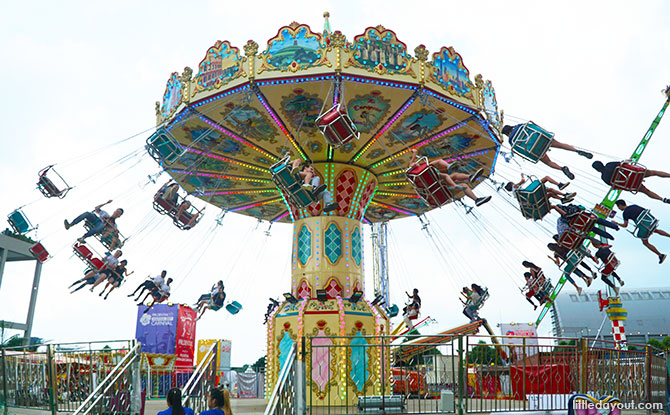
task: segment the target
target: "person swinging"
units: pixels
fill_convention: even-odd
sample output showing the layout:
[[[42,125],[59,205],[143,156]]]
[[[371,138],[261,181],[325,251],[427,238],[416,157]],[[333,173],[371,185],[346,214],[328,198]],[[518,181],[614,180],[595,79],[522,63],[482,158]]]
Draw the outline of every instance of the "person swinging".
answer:
[[[492,196],[477,197],[471,188],[464,184],[457,184],[457,182],[463,183],[467,182],[471,185],[475,183],[484,173],[484,169],[481,168],[469,175],[464,173],[456,172],[449,173],[449,169],[451,164],[441,159],[437,159],[429,162],[429,165],[435,168],[438,172],[440,179],[452,193],[457,190],[462,190],[468,198],[474,201],[476,206],[480,206],[490,201]],[[409,163],[410,168],[415,165],[418,153],[418,149],[414,148],[411,150],[412,156]]]

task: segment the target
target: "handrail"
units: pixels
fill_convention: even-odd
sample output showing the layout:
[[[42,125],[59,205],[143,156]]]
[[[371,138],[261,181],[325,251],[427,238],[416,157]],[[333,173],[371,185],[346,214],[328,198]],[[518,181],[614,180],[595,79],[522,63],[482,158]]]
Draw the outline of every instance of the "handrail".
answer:
[[[121,367],[133,362],[138,356],[139,351],[141,348],[141,343],[137,343],[129,352],[110,372],[96,388],[75,411],[73,415],[83,414],[84,409],[98,392],[107,384],[109,379],[116,375],[112,382],[108,382],[111,384],[118,379],[119,374],[115,374]],[[108,389],[107,387],[103,393],[99,395],[91,405],[91,408]]]
[[[285,361],[286,362],[284,366],[280,372],[277,382],[268,402],[264,415],[269,415],[273,414],[276,408],[281,389],[288,378],[288,375],[292,366],[293,366],[297,350],[297,343],[294,342],[287,357]]]
[[[215,341],[211,346],[201,361],[196,368],[192,376],[188,380],[186,384],[183,389],[182,396],[182,405],[185,406],[188,402],[193,389],[199,382],[203,375],[203,368],[208,366],[211,362],[214,356],[214,353],[218,345]]]

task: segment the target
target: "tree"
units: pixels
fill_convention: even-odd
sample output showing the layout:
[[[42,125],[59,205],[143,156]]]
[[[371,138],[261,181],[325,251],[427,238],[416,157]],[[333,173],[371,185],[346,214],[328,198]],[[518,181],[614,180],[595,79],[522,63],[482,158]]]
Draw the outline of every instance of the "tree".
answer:
[[[554,352],[574,352],[575,348],[573,347],[559,347],[562,346],[575,346],[576,344],[576,340],[572,339],[574,340],[560,340],[557,347],[554,348]]]
[[[17,334],[11,337],[1,344],[3,348],[8,348],[19,347],[23,346],[26,338],[21,336]],[[35,352],[33,351],[37,351],[37,348],[45,342],[43,338],[35,337],[31,337],[29,343],[30,346],[24,350]]]
[[[502,364],[502,361],[495,347],[489,346],[485,342],[480,340],[478,345],[474,346],[468,354],[468,363],[472,363],[488,365],[495,364]]]
[[[662,342],[657,339],[651,338],[647,343],[648,345],[653,347],[654,348],[659,350],[663,350],[666,348]]]
[[[262,356],[252,365],[251,366],[254,371],[258,372],[264,370],[264,369],[266,365],[266,356]]]

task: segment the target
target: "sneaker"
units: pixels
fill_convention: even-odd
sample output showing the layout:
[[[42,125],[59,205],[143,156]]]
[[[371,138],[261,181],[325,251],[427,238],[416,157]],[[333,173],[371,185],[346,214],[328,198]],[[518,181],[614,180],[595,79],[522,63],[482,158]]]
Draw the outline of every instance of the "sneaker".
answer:
[[[623,280],[620,280],[620,284],[622,288],[625,284]]]
[[[64,225],[66,230],[68,230],[72,225],[67,221],[69,220],[64,220]]]
[[[475,202],[476,206],[480,206],[490,201],[491,197],[492,196],[487,196],[483,197],[477,198]]]
[[[586,280],[587,287],[590,287],[592,283],[593,279],[592,281],[592,278],[588,278],[588,276]]]
[[[91,287],[89,291],[92,292],[94,291],[94,287],[92,287],[92,289]]]
[[[127,296],[127,297],[131,297],[135,294],[130,294],[128,295]]]
[[[567,197],[567,196],[561,199],[561,203],[566,204],[571,202],[574,201],[574,197]]]
[[[592,281],[597,279],[598,276],[596,272],[595,271],[591,271],[592,275]]]
[[[532,305],[534,306],[534,310],[537,310],[537,305]]]
[[[570,180],[574,180],[575,178],[574,174],[570,172],[568,166],[563,166],[561,170]]]
[[[578,295],[581,295],[582,293],[582,288],[580,287],[576,287],[576,289],[578,293]]]
[[[558,188],[559,190],[563,190],[564,189],[570,185],[570,182],[566,182],[564,183],[560,183],[558,184]]]
[[[472,174],[470,175],[469,180],[469,181],[471,184],[481,177],[484,172],[484,168],[480,168]]]
[[[104,292],[102,292],[98,295],[100,296],[103,296]]]
[[[77,239],[77,243],[78,242],[82,244],[86,243],[85,242],[85,238],[83,237],[81,237]]]
[[[302,187],[304,189],[311,192],[314,188],[313,185],[309,184],[303,184]]]
[[[593,158],[593,154],[592,153],[580,150],[579,151],[578,149],[577,154],[588,159],[592,159]]]
[[[666,254],[661,254],[663,255],[659,256],[659,264],[662,264],[665,260],[667,256]]]
[[[325,207],[323,211],[327,213],[332,211],[336,210],[338,206],[337,203],[331,203]]]
[[[576,197],[577,193],[575,192],[570,192],[572,193],[565,194],[564,198],[567,199],[574,199]]]
[[[108,298],[109,292],[108,294],[104,296],[104,300],[106,300]]]
[[[327,186],[325,184],[321,184],[313,190],[313,195],[316,196],[317,196],[323,192],[327,189]]]
[[[663,201],[664,203],[669,204],[670,204],[670,198],[664,198]]]

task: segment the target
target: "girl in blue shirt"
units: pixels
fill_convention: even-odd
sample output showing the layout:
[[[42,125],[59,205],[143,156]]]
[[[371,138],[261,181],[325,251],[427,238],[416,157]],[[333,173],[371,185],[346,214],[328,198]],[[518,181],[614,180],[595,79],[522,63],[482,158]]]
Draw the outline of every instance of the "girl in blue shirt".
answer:
[[[228,390],[221,390],[217,388],[212,388],[209,393],[208,402],[209,410],[201,412],[200,415],[232,415],[230,404],[230,396]]]
[[[167,403],[169,408],[163,411],[157,413],[157,415],[194,415],[194,411],[187,407],[182,407],[182,399],[181,392],[179,388],[173,388],[168,391],[167,396]]]

